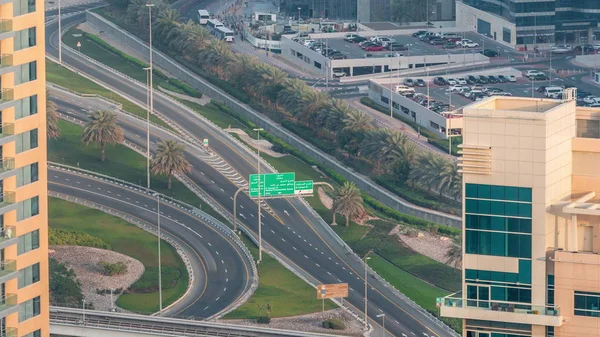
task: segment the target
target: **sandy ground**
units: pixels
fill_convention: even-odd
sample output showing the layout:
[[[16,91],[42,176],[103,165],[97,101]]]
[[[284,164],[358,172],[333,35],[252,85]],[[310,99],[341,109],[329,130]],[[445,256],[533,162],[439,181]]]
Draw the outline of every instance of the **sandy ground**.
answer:
[[[87,303],[92,303],[94,308],[98,310],[108,310],[115,305],[112,303],[110,294],[104,295],[97,294],[97,290],[122,288],[126,289],[141,277],[145,269],[141,262],[128,256],[112,251],[89,247],[73,246],[52,246],[50,256],[75,271],[76,277],[81,284],[82,292]],[[122,262],[127,265],[127,271],[124,275],[112,276],[104,276],[98,263],[102,261],[111,263]],[[118,295],[113,295],[113,301],[117,301]]]
[[[429,257],[441,263],[454,267],[454,265],[447,263],[446,253],[452,246],[452,240],[446,237],[432,234],[424,231],[419,231],[416,235],[413,230],[409,231],[410,233],[395,230],[397,232],[392,231],[391,235],[397,235],[402,242],[415,251],[421,254]]]
[[[209,103],[212,99],[204,94],[203,93],[201,98],[192,97],[190,96],[171,91],[170,91],[159,86],[159,90],[172,96],[192,102],[204,106]]]
[[[247,133],[240,129],[234,128],[228,128],[224,130],[228,131],[226,132],[237,134],[244,142],[250,146],[255,149],[260,146],[260,151],[272,157],[279,158],[287,155],[271,150],[272,145],[269,141],[262,139],[257,142],[257,140],[250,137]]]
[[[334,334],[334,333],[346,335],[359,336],[363,334],[362,324],[348,314],[342,309],[336,309],[323,312],[319,312],[300,316],[281,318],[273,318],[268,326],[269,328],[322,333]],[[322,321],[331,318],[341,319],[346,325],[346,330],[334,330],[322,328]],[[266,324],[258,324],[251,320],[224,320],[224,322],[236,324],[255,326],[267,326]]]

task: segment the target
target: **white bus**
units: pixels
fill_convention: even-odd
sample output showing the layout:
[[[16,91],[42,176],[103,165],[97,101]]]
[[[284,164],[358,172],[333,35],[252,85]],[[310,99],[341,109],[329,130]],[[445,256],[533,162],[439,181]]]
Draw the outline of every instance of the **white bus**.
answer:
[[[225,25],[218,20],[214,19],[211,19],[207,20],[207,29],[212,32],[213,31],[217,28],[220,27],[225,27],[223,26]]]
[[[206,10],[198,10],[197,15],[197,19],[200,25],[206,25],[208,20],[210,19],[210,13]]]
[[[216,39],[222,40],[228,42],[233,42],[234,40],[234,32],[228,28],[226,27],[217,27],[217,28],[213,30],[213,34],[218,38]]]

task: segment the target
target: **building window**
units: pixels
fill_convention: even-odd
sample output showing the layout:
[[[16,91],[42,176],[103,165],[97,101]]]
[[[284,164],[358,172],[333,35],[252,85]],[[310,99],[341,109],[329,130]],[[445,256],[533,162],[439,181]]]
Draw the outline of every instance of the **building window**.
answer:
[[[20,255],[39,248],[39,230],[35,230],[18,237],[18,255]]]
[[[39,214],[39,195],[30,199],[24,200],[20,202],[17,206],[17,221],[21,221],[30,217],[35,216]]]
[[[13,12],[15,17],[18,16],[34,12],[35,10],[36,4],[35,0],[15,0],[13,3]]]
[[[19,85],[25,83],[36,80],[37,78],[37,60],[26,64],[20,65],[15,73],[15,85]]]
[[[39,315],[41,311],[40,298],[39,296],[20,304],[19,311],[19,323],[29,319]]]
[[[15,119],[19,119],[25,117],[38,113],[37,95],[31,95],[33,96],[26,97],[17,101],[15,107]]]
[[[320,63],[316,61],[314,61],[314,66],[319,69],[323,68],[322,67],[321,63]]]
[[[22,30],[15,33],[14,42],[14,51],[16,51],[35,46],[36,44],[36,27],[26,29]]]
[[[16,153],[20,153],[28,150],[33,149],[38,147],[38,129],[34,129],[29,131],[24,132],[16,136]]]
[[[510,29],[509,29],[503,27],[503,41],[509,43],[511,43],[511,33]]]
[[[20,289],[30,285],[39,281],[40,281],[40,267],[39,262],[35,264],[27,267],[23,269],[19,270],[18,284],[18,288]]]
[[[600,293],[589,292],[575,291],[574,300],[574,314],[579,316],[583,316],[600,317]]]
[[[17,171],[17,187],[19,187],[38,181],[39,178],[38,163],[34,163],[20,168]]]
[[[386,97],[382,95],[381,94],[380,99],[381,101],[386,104],[389,104],[389,98]]]

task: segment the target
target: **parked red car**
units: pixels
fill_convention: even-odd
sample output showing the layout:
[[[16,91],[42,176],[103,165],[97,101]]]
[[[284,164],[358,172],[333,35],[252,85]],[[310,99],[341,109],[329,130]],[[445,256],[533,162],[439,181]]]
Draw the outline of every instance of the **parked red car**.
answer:
[[[385,50],[383,46],[379,45],[375,45],[377,46],[370,46],[364,49],[366,51],[383,51]]]

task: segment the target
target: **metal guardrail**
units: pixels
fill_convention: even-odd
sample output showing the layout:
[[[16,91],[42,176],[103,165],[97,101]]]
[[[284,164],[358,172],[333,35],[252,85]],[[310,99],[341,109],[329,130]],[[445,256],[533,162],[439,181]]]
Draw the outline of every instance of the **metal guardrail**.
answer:
[[[55,307],[50,307],[50,324],[55,326],[72,327],[79,329],[94,329],[117,332],[121,331],[149,333],[149,335],[178,336],[192,337],[199,336],[221,337],[228,336],[246,337],[267,336],[292,337],[333,337],[334,335],[310,332],[305,332],[249,326],[245,326],[214,322],[186,320],[154,316],[146,316],[122,313],[114,313],[90,310]]]
[[[215,316],[221,316],[232,310],[228,308],[241,305],[240,300],[248,298],[254,293],[258,285],[258,273],[252,255],[246,246],[232,230],[228,227],[210,215],[193,206],[186,203],[138,185],[112,177],[104,175],[91,171],[53,162],[48,162],[48,166],[56,169],[75,173],[101,180],[110,183],[131,189],[137,192],[152,196],[157,195],[162,201],[191,214],[195,217],[201,219],[206,224],[208,224],[227,237],[239,247],[246,257],[251,265],[252,273],[251,285],[246,294],[240,297],[237,301],[227,308],[227,312],[221,312],[211,318],[216,318]]]

